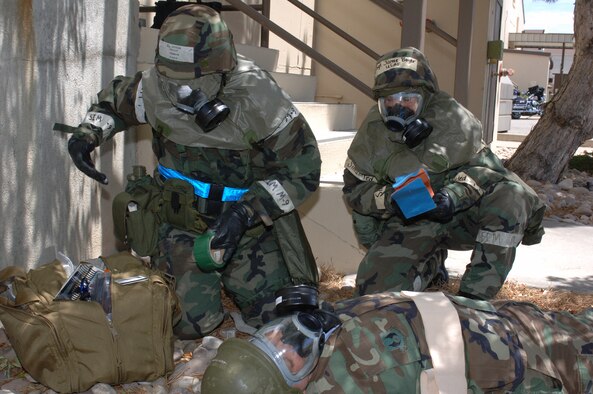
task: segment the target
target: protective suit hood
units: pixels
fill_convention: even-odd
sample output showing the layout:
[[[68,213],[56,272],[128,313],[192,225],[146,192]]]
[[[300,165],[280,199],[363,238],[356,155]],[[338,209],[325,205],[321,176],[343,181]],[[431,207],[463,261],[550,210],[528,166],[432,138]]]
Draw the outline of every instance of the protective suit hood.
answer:
[[[348,151],[348,156],[359,171],[372,175],[377,179],[387,183],[393,182],[396,177],[415,171],[422,167],[433,173],[440,173],[467,163],[485,146],[482,140],[482,127],[480,121],[468,110],[460,105],[445,92],[436,92],[431,99],[431,105],[425,109],[423,116],[435,129],[417,148],[409,149],[404,144],[393,142],[394,133],[387,128],[383,122],[376,106],[372,107],[354,139]]]
[[[191,4],[179,8],[171,13],[165,20],[160,28],[155,58],[155,67],[161,75],[174,79],[186,80],[198,78],[204,75],[228,72],[234,69],[237,63],[237,56],[233,41],[232,34],[225,23],[217,12],[209,6],[198,4]]]
[[[239,55],[237,64],[233,71],[226,74],[226,82],[218,96],[230,109],[230,116],[213,130],[205,134],[195,123],[192,116],[181,112],[175,108],[160,86],[158,70],[154,67],[144,71],[142,76],[143,100],[148,123],[158,132],[168,139],[178,144],[193,147],[213,147],[238,150],[250,149],[252,144],[269,137],[282,129],[300,114],[289,98],[272,79],[266,77],[264,72],[250,60]],[[208,81],[211,76],[197,80]],[[216,88],[216,82],[213,78],[212,86]],[[207,86],[201,85],[205,90],[209,90]],[[259,116],[250,116],[255,113]]]

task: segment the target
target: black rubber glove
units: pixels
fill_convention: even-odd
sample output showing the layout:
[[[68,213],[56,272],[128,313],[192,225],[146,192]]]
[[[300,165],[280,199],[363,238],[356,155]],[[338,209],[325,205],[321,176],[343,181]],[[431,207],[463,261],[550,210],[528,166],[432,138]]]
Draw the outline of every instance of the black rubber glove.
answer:
[[[78,169],[88,176],[103,184],[108,184],[107,176],[104,174],[96,170],[95,166],[90,157],[90,153],[97,147],[96,138],[91,135],[78,135],[74,134],[68,141],[68,151],[74,163]]]
[[[442,223],[446,223],[452,220],[454,213],[454,205],[452,199],[446,190],[440,190],[433,196],[433,200],[436,206],[433,210],[428,213],[428,219],[436,221]]]
[[[224,249],[223,261],[225,264],[229,262],[236,250],[240,240],[243,236],[246,230],[258,223],[258,217],[255,213],[254,209],[246,202],[237,202],[221,214],[212,226],[211,229],[215,234],[211,241],[211,249]]]

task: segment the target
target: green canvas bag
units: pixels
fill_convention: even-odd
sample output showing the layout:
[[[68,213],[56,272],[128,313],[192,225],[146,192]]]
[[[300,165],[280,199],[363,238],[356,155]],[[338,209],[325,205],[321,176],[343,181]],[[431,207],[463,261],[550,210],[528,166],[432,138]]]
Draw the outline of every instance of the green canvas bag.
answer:
[[[0,272],[4,289],[10,288],[10,297],[6,297],[7,291],[0,293],[0,319],[23,368],[36,380],[57,392],[84,392],[97,383],[104,383],[113,385],[138,381],[151,381],[166,375],[173,370],[173,340],[172,327],[180,311],[178,300],[171,282],[165,275],[144,266],[141,261],[128,253],[124,252],[102,259],[111,273],[111,322],[107,317],[103,307],[98,302],[75,300],[53,300],[68,278],[59,259],[26,273],[17,267],[8,267]],[[137,281],[127,284],[120,284],[135,276]]]
[[[127,178],[126,190],[115,196],[112,205],[112,211],[115,237],[120,241],[128,245],[141,256],[152,256],[158,252],[158,232],[161,221],[160,212],[162,199],[161,188],[151,176],[146,174],[146,169],[142,166],[134,166],[133,171]]]

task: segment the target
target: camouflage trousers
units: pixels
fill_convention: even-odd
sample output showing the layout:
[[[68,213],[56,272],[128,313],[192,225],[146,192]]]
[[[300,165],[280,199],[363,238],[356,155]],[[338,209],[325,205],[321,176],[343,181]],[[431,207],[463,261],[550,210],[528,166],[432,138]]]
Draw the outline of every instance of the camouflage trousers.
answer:
[[[444,224],[424,219],[405,224],[397,217],[393,217],[381,223],[376,240],[369,248],[358,269],[356,283],[358,295],[376,293],[388,290],[393,291],[410,290],[423,292],[436,276],[440,261],[432,257],[438,249],[462,250],[473,250],[470,261],[461,280],[460,291],[481,299],[491,299],[498,293],[512,267],[515,258],[516,248],[520,243],[531,211],[525,189],[516,183],[508,182],[500,182],[487,191],[478,203],[469,209],[455,214],[452,221]]]
[[[193,249],[195,234],[175,229],[171,226],[166,225],[161,229],[160,254],[154,261],[155,267],[174,276],[176,280],[176,291],[182,302],[182,319],[173,329],[179,339],[194,339],[204,336],[219,326],[225,317],[220,293],[223,288],[239,308],[246,323],[256,327],[274,318],[273,310],[275,306],[275,292],[291,283],[291,279],[284,262],[283,257],[272,231],[264,230],[263,225],[250,230],[242,238],[238,248],[229,264],[221,271],[203,272],[197,267],[193,253]]]

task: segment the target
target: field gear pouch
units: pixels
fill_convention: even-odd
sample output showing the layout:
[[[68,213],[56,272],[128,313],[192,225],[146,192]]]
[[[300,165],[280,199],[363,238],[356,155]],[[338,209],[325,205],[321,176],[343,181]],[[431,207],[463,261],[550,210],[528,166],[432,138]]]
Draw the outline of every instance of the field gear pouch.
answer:
[[[194,207],[195,196],[193,186],[188,182],[181,179],[172,178],[166,180],[163,185],[163,193],[162,216],[164,221],[181,230],[193,232],[199,234],[203,233],[208,227],[201,218],[198,212]]]
[[[0,294],[0,319],[22,366],[33,378],[57,392],[84,392],[97,383],[104,383],[113,385],[141,381],[153,381],[173,371],[173,339],[172,327],[179,315],[179,302],[171,282],[161,273],[145,267],[141,261],[125,252],[102,259],[111,274],[111,322],[107,317],[102,306],[98,302],[77,300],[53,300],[68,279],[61,262],[57,260],[27,272],[10,267],[0,271],[4,292]]]
[[[130,246],[139,256],[150,256],[156,253],[158,244],[158,233],[160,222],[161,189],[150,175],[145,175],[145,170],[142,166],[141,176],[137,174],[136,167],[133,174],[128,175],[128,182],[125,191],[117,195],[113,200],[112,209],[115,237],[120,241]]]

